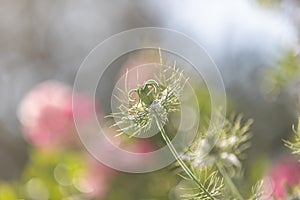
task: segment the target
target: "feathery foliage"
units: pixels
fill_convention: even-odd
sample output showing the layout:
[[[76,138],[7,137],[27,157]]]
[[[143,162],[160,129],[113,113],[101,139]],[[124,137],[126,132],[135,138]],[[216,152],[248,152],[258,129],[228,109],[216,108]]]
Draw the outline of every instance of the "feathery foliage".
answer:
[[[263,183],[265,183],[261,180],[262,181],[258,181],[252,188],[251,192],[252,194],[250,198],[248,199],[251,200],[258,200],[262,199],[264,193],[262,187],[263,187]]]
[[[182,195],[183,200],[184,199],[203,200],[210,200],[212,195],[215,199],[223,199],[224,197],[222,192],[224,188],[223,178],[219,176],[218,171],[213,170],[208,168],[209,167],[206,167],[202,169],[192,169],[193,173],[196,174],[197,179],[200,181],[210,194],[211,196],[208,196],[203,190],[199,190],[199,188],[198,187],[186,188],[182,188],[183,190],[190,191],[186,194]],[[190,180],[189,178],[185,177],[183,179]]]
[[[285,140],[284,141],[285,146],[286,146],[292,150],[292,154],[300,155],[300,132],[299,127],[300,117],[298,120],[298,126],[296,129],[294,125],[293,127],[293,132],[295,133],[294,140],[295,141],[291,141]]]

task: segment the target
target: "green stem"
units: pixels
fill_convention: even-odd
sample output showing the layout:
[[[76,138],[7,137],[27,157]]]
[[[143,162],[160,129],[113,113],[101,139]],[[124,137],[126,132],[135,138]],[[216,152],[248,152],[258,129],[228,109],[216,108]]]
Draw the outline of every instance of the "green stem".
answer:
[[[240,200],[244,200],[244,199],[233,182],[231,178],[230,178],[228,174],[221,163],[218,163],[216,164],[219,171],[224,178],[224,179],[226,182],[232,193],[236,198]]]
[[[173,155],[174,156],[181,167],[189,177],[191,179],[192,179],[201,190],[206,193],[206,195],[212,199],[212,200],[216,200],[215,199],[203,185],[197,178],[189,168],[186,164],[180,157],[177,151],[170,140],[165,131],[162,125],[158,120],[156,116],[156,120],[155,120],[163,138],[170,150]]]

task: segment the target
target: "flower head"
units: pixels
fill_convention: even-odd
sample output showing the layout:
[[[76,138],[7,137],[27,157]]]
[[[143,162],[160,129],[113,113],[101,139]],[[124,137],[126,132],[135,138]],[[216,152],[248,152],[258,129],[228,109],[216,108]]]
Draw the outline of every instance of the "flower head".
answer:
[[[167,123],[168,117],[168,113],[173,112],[179,110],[180,104],[179,99],[179,95],[183,88],[187,80],[183,76],[183,72],[178,69],[174,67],[175,68],[167,68],[163,70],[159,73],[160,77],[156,76],[156,80],[152,79],[145,81],[143,85],[138,85],[137,88],[129,90],[128,92],[124,92],[127,104],[122,103],[119,107],[120,112],[110,115],[118,121],[112,126],[118,126],[120,134],[127,132],[131,134],[131,136],[138,135],[142,133],[145,133],[155,126],[156,126],[156,120],[163,124]]]
[[[206,135],[201,138],[193,150],[184,157],[187,159],[189,159],[194,167],[205,166],[211,166],[217,162],[221,162],[229,171],[233,175],[237,169],[241,169],[241,163],[240,161],[243,157],[243,151],[249,147],[249,143],[248,141],[252,135],[248,131],[251,124],[252,124],[252,120],[248,120],[245,124],[242,124],[242,116],[238,115],[237,117],[233,116],[229,119],[225,120],[224,128],[220,129],[216,129],[211,135]]]

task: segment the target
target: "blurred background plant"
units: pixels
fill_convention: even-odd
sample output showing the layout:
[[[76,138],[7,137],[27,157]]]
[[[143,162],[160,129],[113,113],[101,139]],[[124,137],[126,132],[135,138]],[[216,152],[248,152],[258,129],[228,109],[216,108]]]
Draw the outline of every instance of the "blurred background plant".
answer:
[[[96,162],[83,148],[78,140],[72,117],[71,92],[75,75],[83,59],[94,46],[111,35],[127,29],[148,26],[155,26],[171,28],[185,33],[204,46],[219,68],[224,79],[229,102],[228,108],[229,112],[242,113],[247,118],[252,118],[254,122],[250,129],[253,134],[250,148],[246,151],[247,159],[241,160],[242,176],[234,179],[234,183],[245,197],[250,196],[251,188],[259,179],[265,179],[263,188],[269,195],[266,199],[286,199],[288,195],[298,195],[299,169],[298,158],[290,155],[291,151],[283,145],[282,139],[294,142],[292,124],[296,124],[299,107],[299,43],[300,9],[299,2],[295,0],[267,1],[237,0],[220,2],[216,0],[192,0],[185,2],[167,0],[163,2],[151,1],[136,2],[130,1],[51,1],[21,1],[1,0],[0,17],[1,26],[0,31],[0,92],[1,99],[0,110],[0,200],[21,199],[175,199],[180,195],[181,177],[175,175],[177,171],[170,167],[156,172],[145,174],[128,174],[115,171]],[[158,61],[157,54],[152,51],[124,55],[117,60],[102,81],[107,85],[107,96],[98,96],[97,106],[100,115],[108,114],[110,110],[109,106],[102,102],[107,102],[114,83],[126,69],[144,63]],[[146,143],[136,140],[129,142],[123,137],[120,146],[126,146],[133,151],[142,152],[165,145],[156,138]],[[201,124],[210,114],[210,97],[206,87],[195,87],[201,113]],[[83,94],[77,94],[75,99],[82,103],[82,121],[88,120],[93,103]],[[146,72],[140,75],[141,79],[148,79]],[[172,62],[175,60],[171,57],[164,60]],[[134,77],[129,78],[134,85]]]

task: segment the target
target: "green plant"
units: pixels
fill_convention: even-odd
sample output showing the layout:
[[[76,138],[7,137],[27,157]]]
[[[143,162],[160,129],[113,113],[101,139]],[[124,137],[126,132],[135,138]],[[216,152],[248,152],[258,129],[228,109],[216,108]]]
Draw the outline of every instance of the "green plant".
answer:
[[[119,89],[123,95],[123,100],[120,99],[119,111],[108,116],[114,118],[116,122],[112,126],[118,129],[118,136],[125,133],[133,136],[145,133],[155,126],[158,129],[162,138],[175,158],[181,170],[180,175],[184,179],[193,182],[193,187],[184,188],[190,192],[182,196],[183,199],[214,199],[231,198],[240,200],[245,199],[239,191],[232,180],[233,177],[238,174],[242,167],[240,159],[244,158],[244,150],[248,148],[251,135],[248,131],[253,120],[249,120],[243,123],[241,115],[233,116],[226,120],[223,128],[216,128],[212,133],[208,134],[199,133],[200,139],[194,142],[191,149],[184,155],[179,154],[170,139],[171,134],[167,132],[164,126],[168,121],[169,113],[180,112],[180,103],[179,98],[184,87],[189,80],[184,75],[184,71],[179,69],[174,65],[173,67],[169,66],[166,68],[162,67],[155,80],[151,78],[135,88],[128,91],[123,91]],[[257,184],[252,191],[252,196],[248,199],[259,199],[262,184]]]

